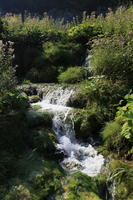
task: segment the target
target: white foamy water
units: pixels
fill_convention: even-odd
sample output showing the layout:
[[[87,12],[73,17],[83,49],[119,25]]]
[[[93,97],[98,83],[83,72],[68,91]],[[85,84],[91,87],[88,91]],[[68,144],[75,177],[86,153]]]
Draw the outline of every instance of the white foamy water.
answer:
[[[100,172],[101,168],[104,163],[104,159],[102,155],[99,155],[95,149],[90,144],[80,143],[75,137],[74,125],[73,121],[73,117],[71,113],[72,108],[66,106],[69,99],[74,92],[73,90],[67,88],[59,87],[57,89],[53,91],[49,91],[44,98],[42,102],[35,103],[31,105],[40,105],[44,111],[51,112],[52,112],[54,116],[53,119],[53,129],[57,136],[58,143],[57,145],[57,149],[63,152],[65,156],[63,162],[62,160],[61,165],[66,169],[72,171],[76,171],[78,170],[85,174],[89,176],[96,176]]]

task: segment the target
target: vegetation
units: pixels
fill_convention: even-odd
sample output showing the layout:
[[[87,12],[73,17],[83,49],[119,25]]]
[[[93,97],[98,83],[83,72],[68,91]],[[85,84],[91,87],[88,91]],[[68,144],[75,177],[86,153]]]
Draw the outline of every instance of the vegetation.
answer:
[[[59,82],[70,83],[75,83],[79,82],[83,80],[85,76],[85,70],[81,67],[72,67],[70,68],[69,68],[64,72],[60,74],[58,78]]]
[[[125,106],[121,107],[119,107],[119,112],[118,110],[117,115],[114,121],[107,123],[104,129],[101,134],[104,141],[107,149],[115,152],[120,156],[129,158],[132,157],[133,145],[132,147],[133,141],[133,101],[133,95],[128,95],[124,98],[127,100],[127,104]]]
[[[1,135],[0,142],[0,199],[5,200],[19,200],[24,198],[28,200],[36,200],[49,199],[53,193],[56,200],[87,200],[91,199],[98,200],[104,199],[104,195],[107,190],[106,182],[111,188],[113,183],[117,183],[114,197],[119,200],[128,200],[132,198],[132,169],[133,147],[133,50],[133,5],[127,8],[121,7],[114,12],[110,10],[105,16],[92,14],[89,16],[84,15],[82,21],[74,20],[65,24],[62,20],[55,20],[46,15],[40,19],[33,17],[25,17],[25,21],[22,20],[20,15],[7,15],[0,18],[0,75],[1,79],[0,84],[0,131]],[[75,108],[73,112],[74,120],[74,126],[77,138],[81,140],[90,141],[92,139],[99,142],[101,151],[116,161],[109,162],[110,176],[106,173],[95,178],[91,178],[79,173],[68,176],[58,164],[63,154],[56,154],[56,136],[52,129],[52,114],[41,112],[40,107],[36,106],[31,109],[29,103],[41,100],[37,93],[36,88],[32,87],[25,93],[21,91],[17,88],[17,83],[23,83],[31,86],[34,83],[64,83],[75,88],[75,93],[71,98],[67,105]],[[92,54],[91,65],[87,69],[83,65],[85,59],[88,54]],[[83,8],[87,3],[83,3]],[[67,1],[69,4],[73,2]]]

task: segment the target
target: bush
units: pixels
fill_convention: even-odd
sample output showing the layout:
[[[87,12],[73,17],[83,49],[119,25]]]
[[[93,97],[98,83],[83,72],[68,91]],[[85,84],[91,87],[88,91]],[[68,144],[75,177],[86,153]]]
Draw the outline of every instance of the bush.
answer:
[[[12,43],[10,42],[5,43],[7,44],[3,44],[1,40],[0,43],[0,75],[1,79],[0,84],[0,95],[4,96],[3,95],[7,92],[16,90],[15,89],[16,84],[15,75],[15,69],[14,69],[12,64],[13,58],[13,54]]]
[[[14,93],[10,92],[7,92],[3,98],[0,97],[0,112],[4,113],[14,111],[24,112],[28,109],[26,108],[29,108],[29,104],[28,97],[22,94],[19,93],[21,92],[15,91]]]
[[[82,23],[69,29],[68,31],[68,35],[72,41],[74,41],[80,43],[85,44],[91,39],[95,36],[96,36],[101,33],[101,31],[100,27],[98,27],[95,25],[90,24],[90,23],[85,22],[83,23]]]
[[[107,123],[105,127],[101,133],[102,138],[105,143],[107,149],[112,151],[116,153],[120,156],[125,157],[129,159],[131,159],[131,158],[133,154],[133,150],[132,146],[133,140],[133,100],[132,95],[127,95],[126,97],[127,103],[125,106],[121,107],[119,107],[119,112],[118,110],[117,115],[114,121]]]
[[[97,78],[90,81],[83,81],[76,93],[74,97],[71,100],[70,105],[76,107],[81,108],[85,108],[93,106],[93,104],[96,104],[102,108],[103,115],[105,115],[105,118],[109,120],[109,119],[113,119],[114,116],[116,111],[116,107],[119,103],[119,102],[127,92],[128,91],[123,82],[118,81],[114,83],[113,81],[104,79],[103,78],[99,79]]]
[[[120,134],[121,130],[121,124],[118,122],[110,122],[108,123],[107,123],[105,127],[101,133],[101,136],[103,140],[107,150],[118,153],[119,154],[123,147],[123,142],[125,141],[121,138]]]
[[[115,81],[120,80],[124,82],[129,85],[132,85],[133,67],[133,38],[130,38],[128,42],[127,38],[129,37],[119,36],[114,36],[111,38],[104,38],[96,40],[94,44],[93,43],[92,54],[93,55],[91,63],[92,63],[91,70],[94,75],[104,75],[109,79],[111,79]]]
[[[83,68],[84,67],[70,67],[72,68],[68,68],[65,72],[61,73],[58,77],[59,82],[70,83],[77,83],[81,81],[85,78],[85,72]]]
[[[122,120],[123,124],[121,132],[121,136],[125,137],[125,138],[131,142],[133,142],[133,94],[130,95],[126,95],[125,98],[126,102],[127,100],[127,104],[125,106],[117,108],[120,110],[117,113],[116,121],[117,120]]]
[[[29,71],[26,76],[26,78],[30,80],[31,82],[36,83],[43,83],[43,82],[47,83],[56,82],[57,80],[58,71],[57,67],[53,66],[43,66],[43,68],[41,69],[33,68],[32,67]]]
[[[98,138],[98,133],[100,130],[102,126],[104,119],[105,121],[104,116],[102,112],[102,109],[99,105],[99,107],[96,105],[94,105],[85,110],[75,110],[74,115],[74,125],[76,136],[77,138],[84,139],[94,138],[94,139]]]
[[[69,66],[78,65],[82,63],[82,59],[83,53],[84,53],[81,45],[72,42],[70,43],[69,41],[65,43],[65,41],[61,42],[63,43],[59,42],[48,42],[44,43],[43,48],[42,57],[45,63],[52,64],[50,65],[63,66]]]

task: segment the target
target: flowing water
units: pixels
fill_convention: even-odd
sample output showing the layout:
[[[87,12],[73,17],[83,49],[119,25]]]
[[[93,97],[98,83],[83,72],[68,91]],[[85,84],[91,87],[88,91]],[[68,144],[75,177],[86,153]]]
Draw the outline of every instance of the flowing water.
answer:
[[[72,108],[68,107],[67,108],[67,104],[74,92],[74,90],[70,88],[59,87],[54,90],[49,90],[45,96],[44,96],[42,101],[37,103],[32,104],[35,105],[39,105],[41,106],[43,111],[50,112],[52,112],[54,117],[53,118],[53,129],[57,136],[58,143],[56,148],[64,153],[64,158],[61,164],[66,170],[72,171],[76,171],[78,170],[85,174],[89,175],[90,176],[95,176],[99,173],[104,162],[104,160],[103,156],[98,154],[96,150],[92,147],[92,145],[84,143],[80,143],[75,137],[74,125],[72,112]]]

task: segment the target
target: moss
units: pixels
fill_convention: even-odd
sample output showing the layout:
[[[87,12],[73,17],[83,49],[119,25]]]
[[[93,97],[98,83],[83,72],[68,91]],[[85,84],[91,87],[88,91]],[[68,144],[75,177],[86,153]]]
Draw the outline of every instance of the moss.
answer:
[[[29,97],[30,103],[35,103],[41,100],[39,96],[35,95],[33,96],[31,96]]]
[[[44,199],[50,195],[53,194],[60,192],[62,187],[61,185],[61,181],[63,176],[63,171],[59,165],[54,161],[50,160],[45,160],[43,164],[44,164],[44,166],[42,170],[38,173],[34,174],[33,175],[30,179],[30,183],[33,189],[33,193],[38,197],[38,200]]]
[[[98,138],[98,132],[99,132],[102,125],[103,118],[100,112],[98,107],[94,105],[94,106],[91,107],[85,110],[75,110],[74,117],[75,129],[76,137],[81,139],[85,139],[89,137],[95,138],[95,140],[97,136]]]
[[[96,178],[92,178],[79,172],[76,173],[69,175],[71,176],[64,177],[63,181],[62,179],[62,184],[63,192],[61,195],[57,195],[56,198],[56,200],[61,200],[59,199],[66,200],[87,200],[92,199],[97,200],[101,200],[102,196],[106,197],[102,193],[103,191],[102,186],[104,189],[104,185],[103,182],[105,182],[105,179],[101,178],[102,177]]]
[[[92,192],[87,192],[89,193],[85,192],[81,192],[80,195],[80,199],[85,200],[101,200],[101,198],[94,193]]]
[[[36,127],[40,126],[43,127],[52,127],[52,117],[50,113],[42,112],[38,110],[37,112],[35,109],[30,109],[28,113],[27,114],[27,120],[29,127],[33,128]]]
[[[81,81],[85,78],[85,72],[83,68],[84,67],[71,67],[69,68],[64,72],[60,74],[58,78],[59,82],[68,83],[77,83]]]
[[[36,152],[37,151],[42,154],[46,157],[52,156],[53,157],[55,156],[54,153],[56,150],[55,144],[56,138],[56,136],[52,131],[45,128],[46,129],[37,129],[32,132],[33,142],[34,148],[36,148]]]

